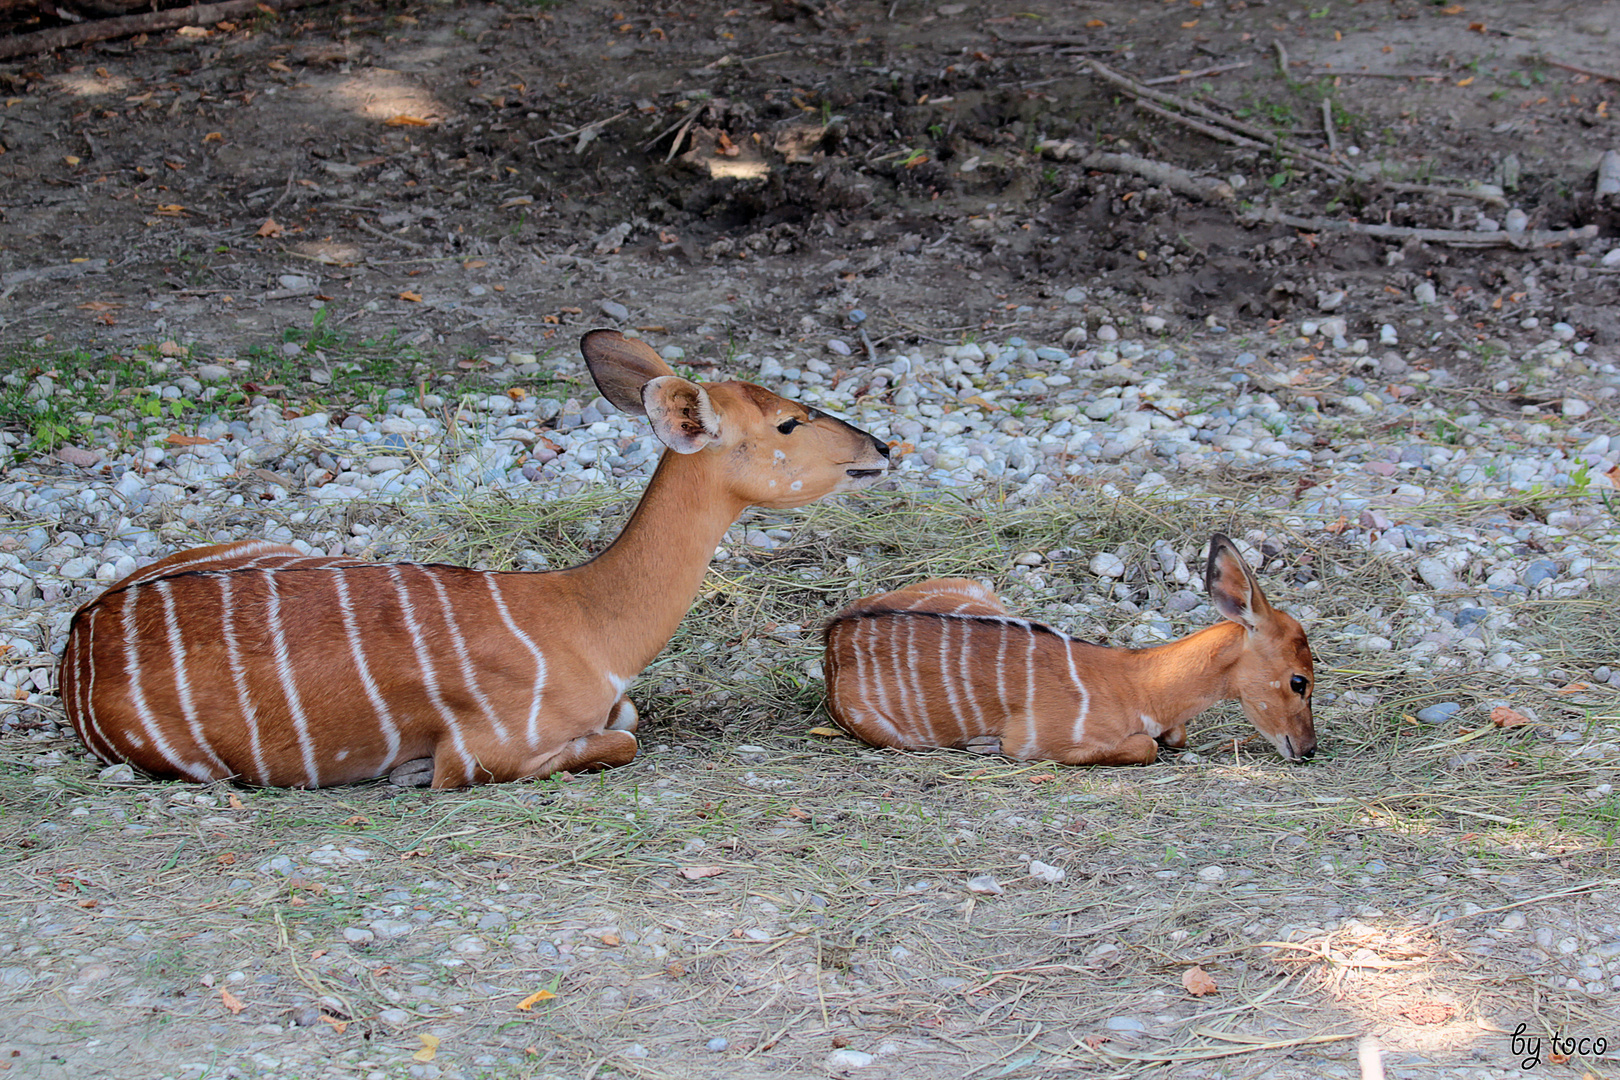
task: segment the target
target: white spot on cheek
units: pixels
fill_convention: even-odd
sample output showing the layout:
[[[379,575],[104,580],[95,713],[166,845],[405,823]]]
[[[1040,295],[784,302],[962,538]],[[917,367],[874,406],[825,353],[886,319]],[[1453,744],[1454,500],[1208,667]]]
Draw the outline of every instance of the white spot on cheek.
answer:
[[[768,482],[768,486],[774,489],[777,485],[777,481],[773,479]]]
[[[786,462],[786,456],[784,451],[779,449],[774,451],[773,455],[774,459],[778,464],[782,464]]]
[[[1281,684],[1279,680],[1273,680],[1268,685],[1273,689],[1279,689]]]
[[[799,480],[794,480],[790,486],[790,490],[797,492],[803,489],[803,482]]]

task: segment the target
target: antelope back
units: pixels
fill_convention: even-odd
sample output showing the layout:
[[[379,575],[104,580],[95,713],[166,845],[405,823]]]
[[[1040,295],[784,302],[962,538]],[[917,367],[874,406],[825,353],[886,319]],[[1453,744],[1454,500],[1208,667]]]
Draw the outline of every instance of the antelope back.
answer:
[[[62,664],[62,693],[71,720],[84,743],[106,761],[127,761],[158,778],[204,781],[231,777],[259,785],[317,787],[372,778],[448,742],[470,781],[490,778],[471,748],[475,726],[520,753],[533,754],[545,745],[539,717],[546,672],[544,658],[505,602],[499,574],[435,565],[373,563],[303,555],[293,548],[252,542],[180,553],[128,577],[75,614]]]
[[[994,593],[977,583],[961,579],[935,579],[888,594],[860,600],[839,614],[827,627],[824,668],[830,712],[847,730],[876,745],[900,748],[966,747],[983,738],[999,739],[1007,754],[1032,758],[1050,737],[1080,740],[1089,696],[1076,668],[1071,639],[1047,626],[1009,616]]]

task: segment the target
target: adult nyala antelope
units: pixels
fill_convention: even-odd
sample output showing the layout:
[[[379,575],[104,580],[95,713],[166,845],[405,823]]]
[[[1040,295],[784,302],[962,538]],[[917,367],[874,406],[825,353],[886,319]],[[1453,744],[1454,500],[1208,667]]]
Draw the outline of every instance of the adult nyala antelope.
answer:
[[[909,749],[952,747],[1025,759],[1104,765],[1151,764],[1160,744],[1184,747],[1187,721],[1217,701],[1237,699],[1251,722],[1289,761],[1311,758],[1317,749],[1311,707],[1314,662],[1300,623],[1268,604],[1256,578],[1228,537],[1213,536],[1205,581],[1215,607],[1225,621],[1168,644],[1134,651],[1081,642],[1041,624],[1012,617],[993,592],[971,580],[936,579],[854,603],[835,617],[826,629],[825,674],[830,712],[843,728],[875,746]]]
[[[750,504],[783,509],[871,485],[888,467],[888,448],[876,437],[747,382],[698,385],[676,375],[649,346],[609,330],[594,330],[580,344],[597,389],[618,409],[647,416],[667,450],[624,530],[606,550],[579,568],[543,573],[495,573],[456,567],[311,556],[272,543],[244,542],[183,551],[131,575],[76,612],[62,663],[61,691],[68,717],[84,743],[106,762],[125,761],[155,777],[315,788],[389,775],[396,783],[447,788],[628,763],[637,754],[637,712],[624,690],[665,645],[691,606],[722,534]]]

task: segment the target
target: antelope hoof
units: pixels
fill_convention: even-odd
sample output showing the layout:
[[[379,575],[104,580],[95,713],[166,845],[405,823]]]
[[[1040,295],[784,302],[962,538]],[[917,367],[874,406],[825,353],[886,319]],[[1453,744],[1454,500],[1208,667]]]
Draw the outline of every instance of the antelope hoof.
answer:
[[[1002,754],[1002,744],[999,736],[985,735],[975,737],[968,740],[962,745],[962,749],[972,753],[983,754]]]
[[[430,786],[434,771],[434,762],[432,758],[425,757],[408,761],[391,770],[388,776],[389,782],[395,786],[404,788]]]

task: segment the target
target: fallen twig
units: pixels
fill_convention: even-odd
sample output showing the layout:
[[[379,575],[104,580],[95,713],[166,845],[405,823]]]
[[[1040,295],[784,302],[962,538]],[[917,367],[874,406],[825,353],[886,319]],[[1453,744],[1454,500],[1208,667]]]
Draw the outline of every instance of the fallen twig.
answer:
[[[1620,83],[1620,76],[1599,71],[1543,57],[1542,62],[1554,67],[1601,80]]]
[[[221,3],[198,5],[80,23],[0,39],[0,60],[142,33],[147,33],[187,26],[206,26],[269,8],[273,13],[325,2],[325,0],[227,0]]]
[[[1323,127],[1328,142],[1329,156],[1338,158],[1338,150],[1337,139],[1333,117],[1333,106],[1331,97],[1326,97],[1322,100],[1321,107]]]
[[[1306,73],[1307,78],[1363,77],[1401,79],[1443,79],[1447,73],[1430,71],[1416,72],[1369,71],[1359,71],[1324,69],[1316,69]]]
[[[1110,172],[1131,173],[1185,194],[1210,202],[1229,202],[1236,197],[1231,186],[1223,181],[1201,178],[1179,167],[1134,155],[1085,150],[1078,144],[1065,139],[1061,142],[1040,144],[1042,152],[1060,160],[1072,160],[1086,168]]]
[[[1238,62],[1214,66],[1193,71],[1182,72],[1143,81],[1141,85],[1148,86],[1177,83],[1190,79],[1242,69],[1251,66],[1251,62]]]
[[[411,250],[422,251],[426,250],[426,246],[422,244],[388,232],[373,226],[361,218],[356,218],[355,223],[361,230],[379,238],[396,243]]]
[[[1139,100],[1135,105],[1143,110],[1180,124],[1192,130],[1211,138],[1238,146],[1261,149],[1271,149],[1268,144],[1183,115],[1147,101]]]
[[[1337,160],[1336,138],[1332,126],[1330,105],[1323,103],[1323,124],[1328,134],[1330,153],[1325,154],[1263,129],[1224,115],[1200,103],[1153,90],[1093,59],[1088,65],[1097,76],[1119,87],[1136,98],[1138,107],[1212,138],[1244,147],[1266,149],[1312,165],[1335,179],[1385,186],[1389,190],[1476,199],[1498,207],[1506,204],[1502,196],[1492,191],[1399,183],[1348,166]]]
[[[627,115],[630,110],[625,110],[612,116],[596,120],[574,129],[533,140],[530,144],[531,147],[565,139],[571,137],[579,135],[591,129],[603,127]]]
[[[1279,224],[1311,231],[1343,232],[1389,239],[1412,239],[1451,246],[1473,248],[1510,247],[1522,250],[1556,246],[1564,243],[1594,239],[1598,234],[1597,225],[1590,225],[1568,230],[1529,230],[1519,233],[1503,231],[1492,232],[1404,227],[1321,218],[1305,218],[1268,208],[1242,217],[1246,223],[1264,223]]]

